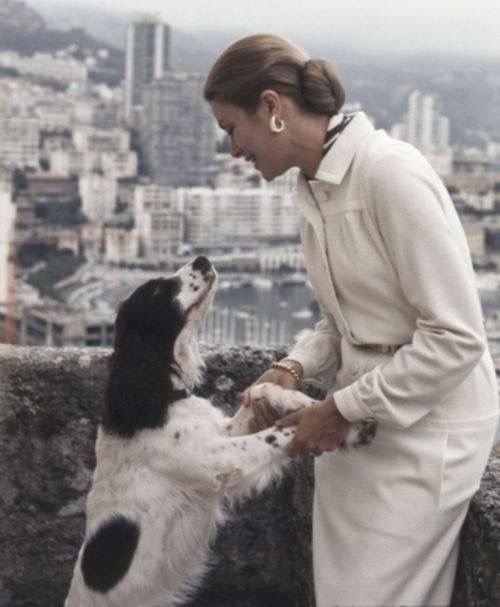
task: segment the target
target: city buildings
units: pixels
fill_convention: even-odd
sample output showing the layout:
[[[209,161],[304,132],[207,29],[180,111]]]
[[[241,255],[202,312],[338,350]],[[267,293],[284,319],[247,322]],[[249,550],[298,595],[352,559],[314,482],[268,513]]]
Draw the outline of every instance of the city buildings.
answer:
[[[0,165],[22,168],[28,167],[38,169],[39,159],[39,145],[40,131],[38,119],[25,117],[0,117]]]
[[[449,144],[449,119],[440,113],[439,104],[435,96],[430,94],[425,94],[420,91],[416,90],[409,95],[407,112],[402,122],[393,126],[391,133],[394,137],[407,141],[419,149],[426,157],[437,172],[442,176],[449,175],[452,171],[452,151]]]
[[[204,186],[212,183],[215,171],[215,160],[216,144],[214,120],[208,105],[204,100],[202,93],[204,78],[198,74],[176,72],[172,71],[146,85],[144,92],[144,113],[141,134],[141,144],[147,174],[157,183],[174,187],[189,186]]]
[[[129,123],[134,123],[134,110],[140,109],[143,104],[143,92],[146,85],[156,79],[162,77],[170,66],[170,32],[168,26],[160,21],[157,17],[150,15],[139,15],[128,25],[126,39],[125,93],[125,116]]]
[[[71,346],[75,347],[90,346],[111,346],[113,341],[114,329],[109,311],[87,310],[81,310],[67,304],[45,302],[29,306],[19,306],[15,311],[15,322],[16,342],[24,345],[43,346]],[[0,307],[0,332],[5,329],[6,322],[10,320],[7,316],[4,308]]]
[[[245,275],[244,282],[264,291],[286,283],[304,286],[304,262],[299,242],[299,212],[290,195],[297,177],[294,169],[268,184],[251,164],[221,151],[228,150],[226,134],[217,129],[207,104],[202,100],[203,75],[172,70],[169,27],[154,16],[137,16],[129,25],[126,37],[125,86],[100,85],[87,76],[95,72],[91,60],[98,59],[99,50],[91,57],[82,49],[74,55],[87,58],[77,61],[70,50],[24,58],[9,51],[0,54],[0,64],[14,69],[0,70],[0,164],[7,169],[0,183],[0,299],[4,316],[12,315],[12,296],[17,301],[14,324],[19,342],[59,345],[109,345],[112,310],[99,307],[107,289],[116,294],[117,285],[104,278],[121,271],[128,281],[133,272],[171,270],[196,253],[208,253],[222,274],[221,289],[232,296],[239,275],[258,273],[266,277]],[[500,146],[494,133],[477,133],[478,149],[450,149],[450,121],[442,115],[440,102],[432,89],[426,93],[416,90],[409,96],[405,115],[393,134],[417,146],[442,176],[462,217],[476,267],[497,259],[500,247]],[[19,249],[33,247],[32,257],[38,262],[38,249],[72,251],[77,264],[86,259],[81,272],[95,264],[99,270],[93,284],[76,272],[67,279],[76,283],[76,293],[55,281],[51,296],[60,295],[62,302],[33,300],[34,288],[26,289],[30,268],[18,266],[16,283],[9,240]],[[236,321],[250,324],[251,309],[235,310]],[[277,305],[284,315],[288,303],[285,296]],[[358,103],[344,106],[346,112],[362,109]]]
[[[88,76],[88,69],[85,64],[70,57],[66,56],[55,56],[49,53],[45,53],[37,52],[32,55],[27,57],[21,56],[16,52],[2,52],[0,55],[0,67],[15,69],[18,73],[67,83],[78,82],[86,83]]]
[[[90,173],[79,178],[79,192],[81,200],[81,209],[84,214],[90,221],[102,223],[111,217],[115,209],[117,196],[117,182],[115,178],[106,176],[98,173]]]
[[[249,246],[257,248],[262,243],[270,244],[297,240],[299,229],[299,213],[289,196],[263,188],[234,189],[186,188],[182,192],[186,225],[185,240],[192,246],[211,248],[234,246]]]
[[[130,133],[122,128],[114,128],[102,129],[89,126],[79,126],[72,129],[71,144],[64,143],[60,147],[53,146],[46,154],[49,161],[50,170],[54,173],[60,175],[85,175],[89,173],[100,173],[116,180],[137,175],[138,165],[137,152],[130,150]]]
[[[136,186],[134,194],[134,203],[133,213],[139,241],[139,257],[149,262],[169,262],[184,240],[184,217],[178,191],[172,188],[156,184],[144,184]]]

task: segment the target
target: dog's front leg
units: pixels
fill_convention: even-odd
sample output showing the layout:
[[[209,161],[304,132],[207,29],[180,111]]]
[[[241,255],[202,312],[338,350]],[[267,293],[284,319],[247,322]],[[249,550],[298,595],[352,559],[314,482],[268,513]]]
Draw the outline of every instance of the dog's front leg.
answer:
[[[262,490],[274,479],[279,477],[289,458],[286,452],[286,448],[295,434],[295,427],[280,428],[274,426],[260,432],[244,436],[221,438],[212,448],[205,461],[215,473],[217,479],[225,493],[231,498],[240,498]]]
[[[251,434],[249,423],[253,417],[253,412],[251,407],[246,407],[242,405],[240,407],[232,418],[228,418],[226,422],[224,432],[228,436],[236,437]]]

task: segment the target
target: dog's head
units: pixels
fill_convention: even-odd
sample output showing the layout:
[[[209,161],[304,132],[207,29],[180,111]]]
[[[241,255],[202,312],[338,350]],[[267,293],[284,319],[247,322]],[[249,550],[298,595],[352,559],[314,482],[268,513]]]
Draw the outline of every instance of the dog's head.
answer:
[[[173,276],[151,280],[140,286],[120,305],[115,324],[115,340],[103,422],[105,427],[111,413],[123,428],[118,433],[130,435],[141,427],[155,427],[164,423],[166,408],[186,390],[191,390],[199,380],[203,364],[198,350],[197,331],[208,310],[216,289],[217,275],[210,261],[205,257],[197,257],[194,261],[180,268]]]
[[[216,272],[207,257],[197,257],[194,261],[182,267],[173,276],[150,280],[139,287],[120,305],[115,324],[115,351],[127,349],[131,334],[152,345],[164,348],[173,346],[176,340],[185,327],[191,324],[198,325],[203,319],[213,298],[216,281]],[[129,354],[135,354],[133,349]]]

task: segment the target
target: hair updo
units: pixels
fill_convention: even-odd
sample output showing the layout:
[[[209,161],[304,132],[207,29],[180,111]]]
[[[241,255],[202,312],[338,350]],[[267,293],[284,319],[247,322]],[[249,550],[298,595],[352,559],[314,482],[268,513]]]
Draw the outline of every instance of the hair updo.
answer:
[[[241,39],[229,46],[217,59],[210,71],[204,86],[204,96],[207,101],[217,100],[235,105],[249,112],[254,112],[259,104],[261,93],[267,89],[271,89],[290,98],[303,110],[310,113],[330,116],[339,112],[345,100],[345,93],[336,70],[328,61],[317,59],[309,59],[303,51],[286,40],[275,35],[257,34]]]

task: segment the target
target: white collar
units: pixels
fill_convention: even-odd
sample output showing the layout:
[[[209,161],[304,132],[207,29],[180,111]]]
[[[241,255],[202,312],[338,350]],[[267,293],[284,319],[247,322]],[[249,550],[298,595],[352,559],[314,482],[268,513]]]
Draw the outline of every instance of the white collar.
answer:
[[[360,111],[356,113],[354,117],[351,121],[341,133],[331,148],[321,161],[317,171],[314,177],[315,180],[320,180],[335,184],[340,184],[350,166],[361,141],[369,134],[374,131],[374,127],[368,119],[365,113]],[[327,128],[328,131],[338,123],[338,115],[333,115]]]

